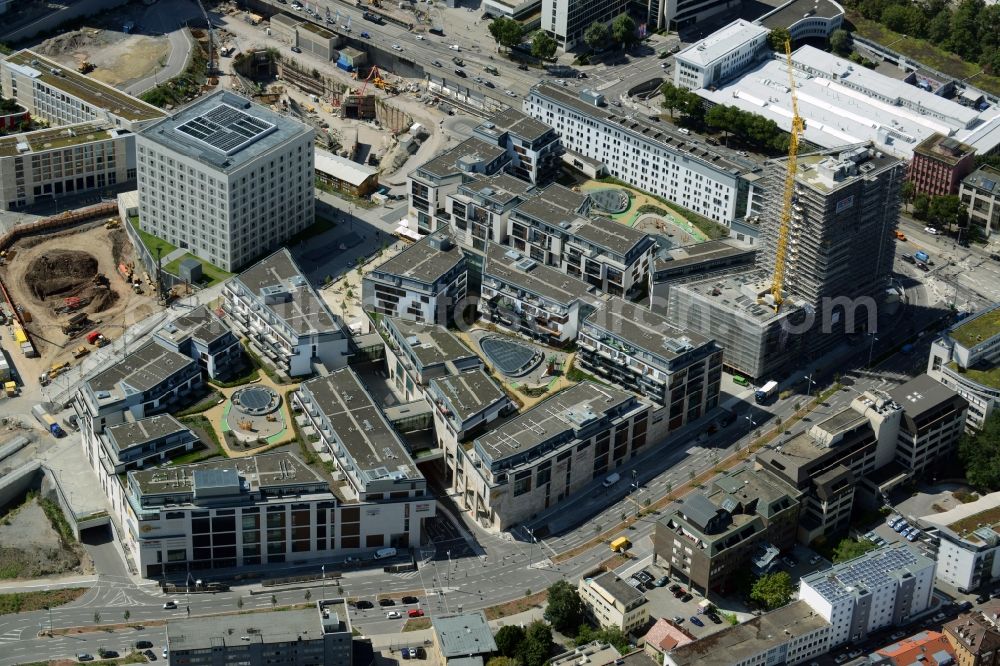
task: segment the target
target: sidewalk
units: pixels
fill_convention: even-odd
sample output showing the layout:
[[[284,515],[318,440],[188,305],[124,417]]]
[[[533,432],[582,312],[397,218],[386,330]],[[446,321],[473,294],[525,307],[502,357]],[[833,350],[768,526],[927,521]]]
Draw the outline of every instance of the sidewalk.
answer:
[[[46,578],[39,578],[27,580],[9,580],[0,582],[0,594],[24,593],[76,587],[90,587],[98,583],[99,575],[91,574],[89,575],[76,575]]]

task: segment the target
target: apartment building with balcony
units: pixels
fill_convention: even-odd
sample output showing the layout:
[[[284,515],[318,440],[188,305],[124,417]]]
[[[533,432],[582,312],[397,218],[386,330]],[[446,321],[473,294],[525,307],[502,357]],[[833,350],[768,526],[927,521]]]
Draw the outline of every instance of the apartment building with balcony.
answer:
[[[616,385],[644,396],[665,410],[667,433],[695,421],[718,405],[722,371],[722,350],[715,342],[676,327],[667,319],[643,307],[613,296],[603,307],[592,312],[583,322],[579,332],[577,360],[584,369],[606,379]]]
[[[597,296],[593,287],[554,268],[544,265],[512,249],[490,243],[486,254],[478,310],[487,321],[553,346],[563,346],[576,340],[582,322],[592,312],[602,306],[603,299]]]
[[[67,126],[12,134],[0,138],[0,209],[9,210],[20,208],[44,201],[54,201],[57,197],[128,184],[136,180],[136,162],[135,135],[128,130],[115,128],[108,122],[89,122]]]
[[[561,156],[564,152],[559,136],[552,128],[517,109],[510,107],[492,115],[473,131],[473,136],[505,148],[510,161],[506,164],[506,171],[517,178],[532,184],[543,184],[552,181],[558,174]]]
[[[568,501],[594,481],[622,468],[647,445],[650,405],[642,399],[618,389],[584,381],[554,395],[474,440],[471,448],[458,447],[454,460],[446,456],[445,463],[450,470],[457,503],[487,530],[502,531],[528,520],[538,512],[564,501]]]
[[[730,593],[749,569],[758,574],[770,572],[777,560],[778,554],[793,547],[796,541],[802,491],[766,469],[755,469],[750,465],[744,465],[719,477],[706,492],[689,495],[674,511],[657,521],[653,538],[654,559],[670,570],[671,574],[704,593]]]
[[[927,515],[919,518],[920,526],[938,539],[936,576],[940,580],[964,593],[971,593],[990,588],[1000,577],[1000,521],[997,517],[1000,506],[1000,493],[994,492],[982,496],[974,501],[948,511]]]
[[[446,325],[455,318],[455,309],[463,307],[467,292],[468,271],[462,250],[454,243],[450,231],[440,230],[409,246],[365,275],[362,281],[362,303],[367,310],[378,315],[395,317],[425,323]]]
[[[912,544],[896,543],[881,547],[854,559],[836,564],[832,568],[805,575],[800,582],[798,597],[809,605],[821,618],[830,623],[829,648],[835,648],[845,644],[856,645],[866,640],[869,635],[886,627],[905,625],[929,608],[933,599],[935,562]]]
[[[959,188],[959,196],[967,211],[970,223],[980,227],[982,234],[988,238],[995,232],[1000,230],[1000,170],[988,165],[983,165],[964,178]]]
[[[242,335],[282,372],[293,377],[311,374],[319,364],[330,371],[347,365],[348,342],[340,322],[309,283],[287,249],[282,248],[225,283],[223,291],[224,307],[227,320],[236,332]]]
[[[307,425],[318,436],[335,464],[335,481],[340,482],[338,489],[349,500],[358,502],[387,501],[414,508],[412,523],[408,520],[393,542],[371,547],[419,544],[420,526],[418,512],[412,504],[428,501],[427,484],[402,441],[355,372],[349,368],[343,368],[330,374],[303,382],[293,398],[295,404],[302,409]],[[407,508],[406,517],[412,516]]]
[[[243,368],[245,362],[243,350],[239,340],[219,317],[206,306],[202,305],[181,316],[174,319],[154,334],[158,343],[174,351],[195,359],[208,377],[215,379],[226,379]]]
[[[457,373],[431,378],[425,396],[432,406],[437,444],[444,452],[447,460],[456,458],[458,445],[464,443],[486,431],[491,424],[501,417],[516,411],[517,406],[483,366]],[[451,483],[452,468],[446,466],[447,482]]]
[[[96,79],[82,74],[34,51],[21,50],[0,61],[0,84],[4,98],[13,98],[35,118],[46,121],[52,126],[71,125],[88,122],[109,122],[114,128],[135,132],[168,115],[164,111]]]
[[[183,452],[191,451],[200,440],[193,431],[169,414],[159,414],[149,417],[108,426],[100,433],[89,432],[84,444],[90,445],[88,453],[94,463],[100,477],[121,474],[129,470],[139,469],[163,462]]]
[[[959,440],[964,432],[968,402],[956,392],[946,387],[926,374],[922,374],[913,379],[886,391],[892,400],[903,408],[903,414],[900,422],[894,461],[912,477],[924,477],[934,474],[938,466],[957,453]]]
[[[451,234],[463,248],[475,250],[468,258],[471,264],[475,262],[476,253],[484,253],[487,243],[506,243],[508,235],[508,220],[512,210],[528,199],[539,195],[539,188],[503,172],[492,176],[472,176],[457,188],[456,192],[447,196],[446,208],[450,221]]]
[[[978,431],[1000,403],[1000,303],[964,319],[950,327],[932,344],[929,356],[927,374],[957,393],[968,402],[967,429]]]
[[[432,378],[456,374],[483,366],[483,361],[444,326],[420,323],[394,317],[385,316],[379,319],[379,325],[386,341],[386,369],[395,391],[404,402],[422,399]]]
[[[411,226],[421,234],[428,234],[448,225],[450,220],[446,205],[448,195],[456,192],[459,186],[474,174],[491,175],[499,173],[506,165],[510,159],[505,148],[476,137],[470,138],[441,153],[408,174],[408,214],[415,223]]]
[[[509,215],[507,244],[542,264],[556,267],[571,276],[582,280],[606,293],[632,299],[648,293],[650,286],[650,275],[657,245],[650,235],[603,217],[583,217],[590,212],[590,197],[554,184],[517,206]]]
[[[583,605],[584,613],[601,628],[612,628],[620,630],[627,636],[644,628],[649,619],[649,605],[644,594],[621,579],[612,571],[606,571],[591,578],[581,578],[578,584],[578,592]]]
[[[674,247],[657,252],[652,271],[652,310],[665,311],[668,305],[671,286],[709,279],[717,279],[737,273],[744,273],[754,266],[757,253],[755,249],[739,246],[724,240],[709,240],[688,245]]]
[[[913,150],[913,158],[910,163],[907,178],[914,185],[916,192],[933,196],[950,195],[957,194],[962,180],[975,169],[975,148],[956,139],[936,132],[916,146]]]
[[[89,378],[81,385],[74,399],[74,407],[80,420],[80,426],[86,444],[88,432],[103,433],[106,427],[178,409],[198,394],[204,384],[198,363],[189,357],[150,341],[112,365]]]
[[[613,108],[602,107],[581,99],[569,89],[543,81],[531,89],[523,104],[526,113],[556,129],[566,150],[604,163],[612,176],[640,189],[665,198],[719,223],[728,224],[747,215],[753,185],[759,178],[760,166],[725,148],[709,145],[670,126]]]

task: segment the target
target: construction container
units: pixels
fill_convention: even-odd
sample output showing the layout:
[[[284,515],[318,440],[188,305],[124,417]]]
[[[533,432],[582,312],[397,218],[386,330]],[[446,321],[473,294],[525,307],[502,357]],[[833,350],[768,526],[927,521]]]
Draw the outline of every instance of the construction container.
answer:
[[[18,393],[18,388],[16,382],[12,381],[6,381],[4,387],[5,393],[7,397],[15,397]]]
[[[97,340],[102,337],[101,331],[96,331],[96,330],[89,333],[86,338],[89,344],[96,344]]]

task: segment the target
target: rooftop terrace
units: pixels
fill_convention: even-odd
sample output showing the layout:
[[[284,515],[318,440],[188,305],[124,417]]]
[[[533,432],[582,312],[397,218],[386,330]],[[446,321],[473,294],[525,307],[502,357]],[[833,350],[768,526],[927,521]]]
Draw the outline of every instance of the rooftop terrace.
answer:
[[[42,129],[30,132],[10,135],[0,138],[0,157],[6,157],[60,149],[113,138],[116,134],[107,123],[93,122],[46,129]],[[131,134],[126,131],[121,134]]]
[[[949,330],[949,336],[957,343],[967,348],[972,348],[979,344],[988,340],[1000,333],[1000,304],[990,309],[966,319]]]

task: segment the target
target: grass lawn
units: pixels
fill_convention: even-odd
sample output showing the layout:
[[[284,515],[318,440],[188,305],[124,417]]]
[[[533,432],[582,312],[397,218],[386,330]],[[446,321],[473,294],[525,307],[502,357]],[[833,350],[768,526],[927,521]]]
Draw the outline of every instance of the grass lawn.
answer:
[[[545,602],[547,598],[547,591],[542,591],[519,599],[489,607],[484,610],[485,615],[487,620],[494,620],[527,611],[532,609],[541,607]]]
[[[225,271],[190,253],[186,253],[183,257],[170,262],[163,267],[163,271],[179,276],[179,267],[181,262],[189,258],[193,258],[201,264],[202,268],[203,278],[200,283],[203,286],[211,286],[227,279],[234,274]]]
[[[406,621],[402,629],[402,632],[416,631],[431,628],[431,619],[427,617],[420,617],[418,618],[411,618]]]
[[[160,256],[164,257],[177,249],[175,246],[157,237],[142,230],[140,226],[138,217],[132,217],[129,221],[137,232],[144,245],[155,259],[156,253],[157,246],[161,248]]]
[[[993,94],[1000,94],[1000,77],[986,75],[979,66],[965,61],[957,55],[934,45],[926,40],[906,36],[892,31],[879,23],[866,19],[856,12],[848,11],[847,18],[854,27],[857,35],[869,39],[951,76],[961,80],[966,80],[971,84]]]
[[[86,592],[88,588],[67,588],[58,590],[5,594],[0,595],[0,615],[20,613],[41,610],[47,607],[53,607],[60,606],[75,600]]]

